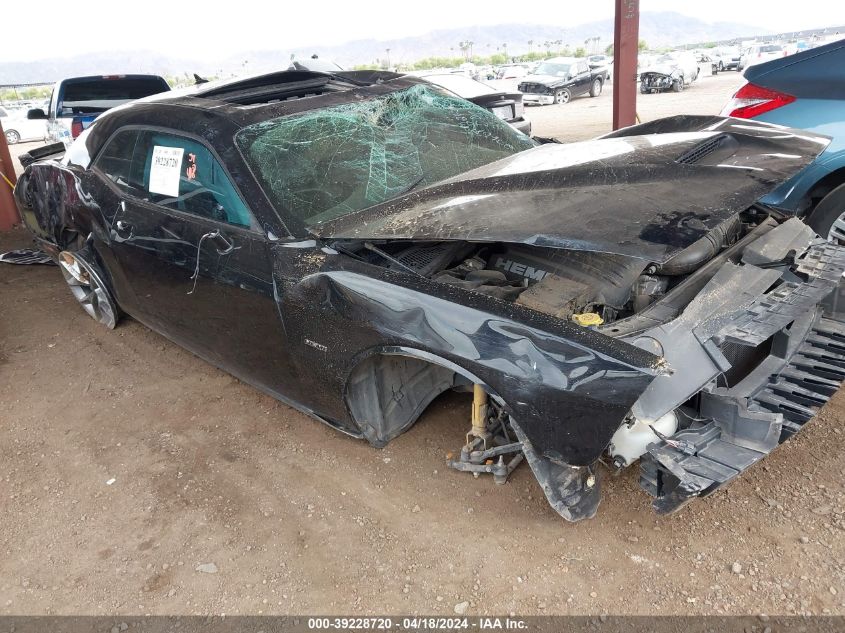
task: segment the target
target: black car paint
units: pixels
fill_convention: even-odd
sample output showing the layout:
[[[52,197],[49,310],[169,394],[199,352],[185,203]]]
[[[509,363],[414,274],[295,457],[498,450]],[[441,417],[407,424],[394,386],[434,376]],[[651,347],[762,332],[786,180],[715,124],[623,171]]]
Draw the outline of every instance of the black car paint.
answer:
[[[655,376],[667,371],[658,357],[622,341],[524,307],[357,260],[331,248],[339,235],[319,239],[284,221],[270,205],[232,141],[239,128],[256,121],[399,89],[416,82],[405,77],[313,98],[244,109],[200,96],[147,100],[102,116],[62,164],[50,160],[29,164],[15,192],[27,225],[49,251],[80,247],[101,268],[121,307],[139,321],[234,375],[348,433],[380,446],[408,427],[437,394],[453,385],[435,378],[426,393],[415,394],[416,406],[385,427],[361,416],[367,407],[355,399],[354,380],[373,358],[392,357],[408,359],[407,376],[416,376],[420,366],[438,367],[484,386],[516,421],[540,455],[574,466],[588,466],[598,459],[621,420]],[[90,162],[114,131],[132,125],[171,129],[201,140],[221,159],[259,225],[249,230],[156,207],[122,195]],[[586,192],[597,178],[620,199],[630,191],[625,180],[639,173],[649,175],[647,189],[638,194],[650,205],[675,194],[674,176],[696,169],[661,156],[654,164],[646,162],[640,171],[593,164],[521,174],[516,189],[528,195],[516,212],[527,225],[542,199],[527,194],[532,190],[546,193],[549,204],[566,201],[561,189]],[[786,159],[769,157],[768,175],[756,175],[744,195],[723,194],[688,222],[689,212],[662,214],[663,225],[641,226],[628,244],[629,228],[614,248],[629,255],[660,259],[696,238],[709,221],[745,202],[750,194],[795,166]],[[407,196],[395,204],[402,205],[436,196],[465,194],[463,176],[453,183]],[[454,230],[435,234],[437,239],[501,240],[490,225],[459,237]],[[705,188],[711,196],[718,180],[740,170],[706,166]],[[494,197],[507,195],[507,183],[487,180],[480,188]],[[228,252],[205,238],[217,230],[234,248]],[[700,129],[702,119],[677,119],[670,127]],[[596,249],[596,230],[587,240],[580,248]],[[550,245],[566,249],[572,242],[551,239]],[[629,163],[644,151],[636,142]],[[608,203],[594,192],[588,198]],[[129,230],[116,227],[121,218]],[[795,152],[809,149],[798,142]],[[402,390],[403,383],[384,386]]]

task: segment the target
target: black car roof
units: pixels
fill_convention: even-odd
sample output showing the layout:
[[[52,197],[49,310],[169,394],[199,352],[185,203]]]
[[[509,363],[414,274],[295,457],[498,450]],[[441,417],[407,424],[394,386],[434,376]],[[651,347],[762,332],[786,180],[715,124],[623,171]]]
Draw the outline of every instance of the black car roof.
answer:
[[[129,125],[171,128],[205,139],[214,146],[231,145],[232,138],[241,128],[260,122],[288,115],[363,100],[421,84],[430,84],[422,79],[385,71],[346,71],[334,73],[294,70],[284,70],[250,77],[211,82],[146,97],[115,108],[100,116],[90,133],[88,146],[94,155],[115,130]]]
[[[167,110],[169,106],[185,107],[207,111],[227,118],[239,127],[289,114],[355,101],[368,97],[403,89],[423,81],[394,73],[378,71],[346,71],[334,73],[297,70],[284,70],[251,77],[205,83],[186,89],[155,95],[136,101],[108,113],[121,118],[134,109]]]

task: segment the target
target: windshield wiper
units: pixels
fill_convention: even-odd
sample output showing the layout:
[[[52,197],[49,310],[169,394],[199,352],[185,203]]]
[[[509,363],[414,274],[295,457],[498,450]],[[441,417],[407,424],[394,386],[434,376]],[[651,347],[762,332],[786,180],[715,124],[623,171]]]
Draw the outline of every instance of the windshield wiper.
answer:
[[[363,247],[368,250],[377,254],[386,260],[415,275],[425,278],[426,277],[416,270],[390,255],[370,242],[364,242]]]
[[[398,197],[403,195],[409,192],[415,188],[425,177],[424,173],[416,180],[403,190],[393,196]]]

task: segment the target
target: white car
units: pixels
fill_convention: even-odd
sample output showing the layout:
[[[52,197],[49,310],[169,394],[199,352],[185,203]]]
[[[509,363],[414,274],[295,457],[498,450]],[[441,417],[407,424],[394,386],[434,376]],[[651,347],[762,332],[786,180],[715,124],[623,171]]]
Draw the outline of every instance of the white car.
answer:
[[[4,131],[7,143],[11,145],[21,142],[39,140],[44,140],[46,136],[46,121],[42,120],[28,120],[26,110],[12,110],[0,107],[0,122]]]
[[[686,51],[676,51],[661,55],[655,59],[646,67],[640,67],[640,92],[644,94],[669,90],[679,92],[698,78],[700,71],[698,59],[694,53]]]
[[[744,69],[774,59],[786,56],[787,52],[783,46],[776,44],[755,44],[746,49],[743,53],[740,59],[740,69]]]
[[[710,53],[713,64],[714,71],[721,72],[731,70],[739,70],[739,65],[742,51],[737,47],[714,48]]]
[[[699,71],[699,64],[696,55],[690,51],[674,51],[662,54],[644,53],[639,54],[638,59],[638,71],[642,73],[653,70],[657,67],[675,67],[680,69],[684,76],[687,86],[698,77]]]
[[[700,71],[699,63],[695,54],[690,51],[675,51],[667,54],[667,57],[671,58],[683,72],[686,83],[689,85],[699,77]]]
[[[485,82],[497,90],[505,90],[509,92],[518,92],[518,85],[522,78],[529,74],[529,69],[527,64],[507,64],[496,68],[496,77]]]

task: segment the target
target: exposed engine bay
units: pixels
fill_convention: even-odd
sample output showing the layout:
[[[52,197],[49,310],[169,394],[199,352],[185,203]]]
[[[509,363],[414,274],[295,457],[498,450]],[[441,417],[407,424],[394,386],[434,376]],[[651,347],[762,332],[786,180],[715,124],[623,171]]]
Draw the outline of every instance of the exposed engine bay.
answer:
[[[414,243],[398,242],[380,244],[367,242],[343,245],[341,250],[394,270],[410,272],[432,280],[519,304],[560,319],[573,320],[581,325],[594,326],[635,315],[665,295],[686,277],[739,239],[762,218],[749,215],[744,222],[738,214],[717,226],[699,240],[663,263],[652,263],[642,259],[617,254],[580,250],[566,250],[517,244],[477,244],[459,241]]]
[[[484,294],[587,327],[650,352],[661,359],[667,371],[657,376],[635,403],[606,447],[607,466],[618,470],[640,461],[642,487],[655,497],[659,512],[672,512],[695,497],[711,494],[800,429],[845,377],[845,327],[824,315],[836,309],[836,294],[830,295],[845,267],[845,251],[818,238],[809,227],[796,218],[783,222],[761,207],[753,207],[722,222],[691,245],[662,262],[603,252],[547,248],[518,244],[453,242],[335,244],[338,249],[370,263]],[[599,501],[595,467],[575,468],[548,455],[538,455],[518,424],[476,387],[472,429],[460,458],[447,460],[456,469],[489,473],[501,484],[523,455],[541,482],[557,482],[543,488],[551,505],[569,521],[592,516]],[[815,306],[827,295],[830,307]],[[503,456],[516,452],[517,457],[506,463]],[[492,413],[477,415],[478,408]]]

